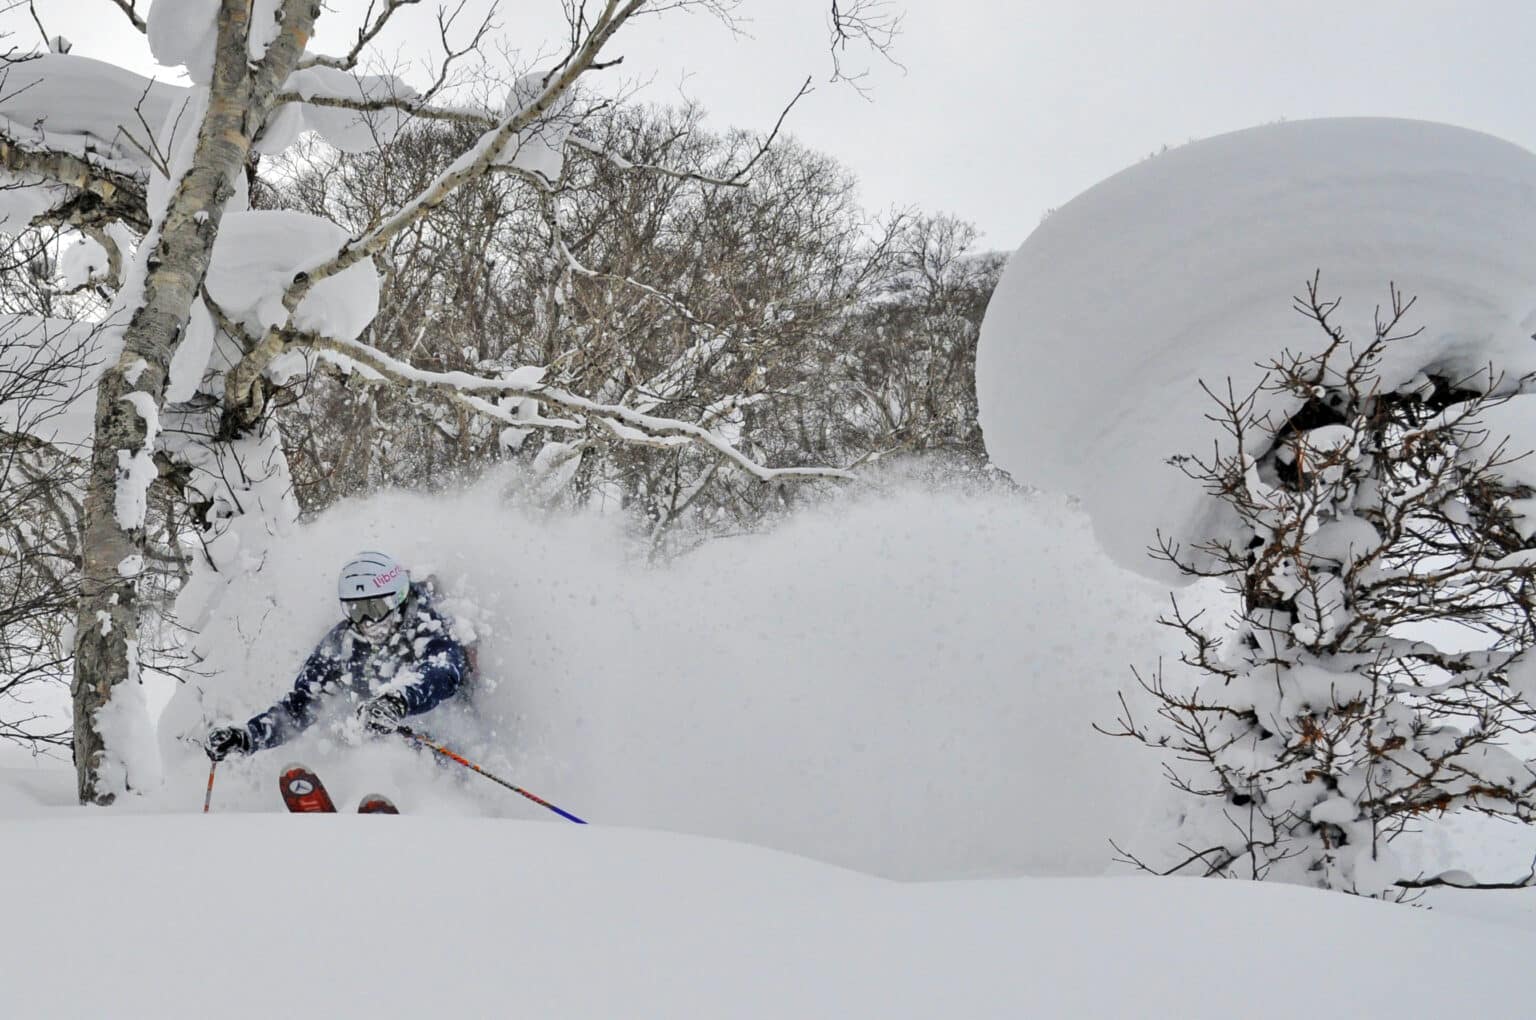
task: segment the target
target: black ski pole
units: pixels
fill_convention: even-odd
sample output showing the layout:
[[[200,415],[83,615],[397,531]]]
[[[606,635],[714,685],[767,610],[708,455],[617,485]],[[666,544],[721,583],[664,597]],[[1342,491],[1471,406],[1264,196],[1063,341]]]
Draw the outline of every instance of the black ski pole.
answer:
[[[444,746],[405,726],[400,726],[395,730],[399,734],[509,789],[572,822],[580,824],[587,824],[584,820],[539,797],[531,792],[494,775],[476,764]]]

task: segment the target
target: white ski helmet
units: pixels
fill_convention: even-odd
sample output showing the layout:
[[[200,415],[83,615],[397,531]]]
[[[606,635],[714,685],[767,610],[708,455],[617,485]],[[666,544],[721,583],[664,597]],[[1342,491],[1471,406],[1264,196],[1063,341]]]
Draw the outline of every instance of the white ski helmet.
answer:
[[[343,603],[380,600],[379,604],[391,610],[403,603],[409,590],[410,578],[407,570],[390,555],[374,551],[365,551],[358,554],[343,566],[338,577],[338,597]]]

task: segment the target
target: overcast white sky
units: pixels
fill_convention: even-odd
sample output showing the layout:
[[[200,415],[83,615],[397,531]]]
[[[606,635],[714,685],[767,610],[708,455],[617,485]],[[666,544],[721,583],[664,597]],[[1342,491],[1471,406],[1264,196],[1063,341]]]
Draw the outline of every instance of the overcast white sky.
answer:
[[[793,113],[789,129],[808,144],[836,156],[859,176],[866,205],[876,208],[910,204],[954,213],[983,227],[988,247],[1015,248],[1048,209],[1162,146],[1283,118],[1350,115],[1414,116],[1481,129],[1536,150],[1535,2],[1529,0],[1069,0],[908,0],[895,54],[905,70],[874,62],[865,99],[846,86],[822,84]],[[662,102],[683,88],[711,110],[711,124],[767,128],[806,75],[827,78],[826,11],[830,0],[745,0],[748,38],[737,38],[701,14],[658,17],[618,40],[626,75],[653,79],[648,96]],[[72,38],[76,52],[156,74],[145,44],[108,0],[35,0],[48,31]],[[559,0],[500,0],[498,15],[507,44],[532,55],[557,37]],[[337,53],[355,28],[367,0],[327,0],[315,47]],[[435,29],[418,18],[400,25],[385,41],[388,49],[415,55]],[[25,9],[0,14],[0,27],[28,46],[38,35]]]

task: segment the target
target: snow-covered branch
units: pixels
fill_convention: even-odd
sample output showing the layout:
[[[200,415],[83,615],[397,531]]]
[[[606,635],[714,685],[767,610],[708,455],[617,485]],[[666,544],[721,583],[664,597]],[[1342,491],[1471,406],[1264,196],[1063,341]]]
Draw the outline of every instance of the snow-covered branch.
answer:
[[[600,403],[541,383],[521,383],[512,378],[490,378],[463,372],[438,372],[420,369],[360,342],[284,332],[285,345],[329,352],[352,360],[384,378],[401,384],[443,391],[453,397],[473,397],[478,394],[527,399],[561,411],[583,416],[623,441],[648,445],[674,445],[688,443],[702,446],[761,481],[825,479],[848,480],[853,475],[841,469],[818,467],[774,468],[761,465],[738,450],[724,437],[696,424],[647,414],[626,406]],[[470,399],[466,405],[485,415],[512,426],[584,427],[585,420],[534,419],[516,416],[483,399]]]
[[[1536,862],[1534,862],[1530,872],[1521,878],[1503,882],[1488,882],[1479,880],[1465,870],[1452,870],[1428,877],[1398,880],[1395,884],[1398,888],[1413,890],[1432,888],[1448,888],[1483,891],[1536,888]]]
[[[283,92],[278,95],[278,103],[301,103],[311,106],[355,111],[361,113],[379,113],[393,110],[415,119],[467,124],[489,129],[497,124],[497,118],[477,109],[435,106],[418,96],[390,96],[374,98],[356,98],[327,95],[305,96],[296,92]]]
[[[312,87],[283,92],[279,102],[300,102],[317,107],[351,110],[363,113],[398,112],[416,119],[471,124],[490,130],[497,126],[498,118],[480,109],[437,106],[434,99],[450,84],[453,68],[459,60],[480,50],[493,26],[491,8],[463,45],[455,45],[449,37],[468,0],[461,0],[452,10],[440,9],[437,18],[443,55],[437,74],[425,92],[418,94],[391,76],[354,78],[359,95],[318,92]],[[308,80],[317,77],[305,71],[354,72],[363,49],[377,37],[395,12],[404,7],[418,4],[421,0],[385,0],[385,6],[374,16],[377,0],[371,0],[354,47],[345,57],[311,56],[302,61],[296,79]],[[394,83],[397,87],[386,94],[377,85],[382,82]]]
[[[0,166],[10,175],[55,183],[69,190],[69,194],[37,218],[43,222],[78,226],[87,223],[98,225],[120,220],[140,233],[148,229],[144,183],[134,176],[103,166],[69,152],[26,147],[0,133]]]

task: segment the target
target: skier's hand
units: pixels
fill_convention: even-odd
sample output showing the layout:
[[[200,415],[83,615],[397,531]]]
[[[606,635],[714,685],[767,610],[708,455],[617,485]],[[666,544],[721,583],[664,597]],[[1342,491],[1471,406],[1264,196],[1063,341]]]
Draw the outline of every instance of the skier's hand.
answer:
[[[397,731],[400,723],[406,714],[406,703],[404,697],[396,692],[387,692],[364,703],[358,710],[358,717],[368,731],[377,734],[391,734]]]
[[[252,752],[252,743],[248,731],[243,727],[219,727],[210,731],[204,741],[204,748],[210,759],[216,762],[222,760],[231,753],[248,754]]]

